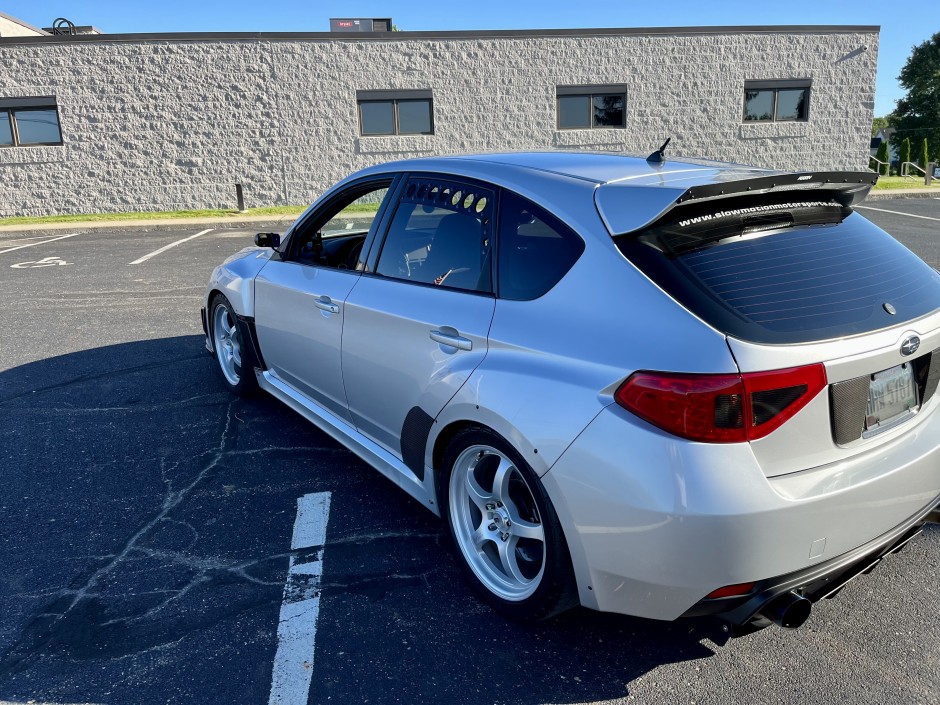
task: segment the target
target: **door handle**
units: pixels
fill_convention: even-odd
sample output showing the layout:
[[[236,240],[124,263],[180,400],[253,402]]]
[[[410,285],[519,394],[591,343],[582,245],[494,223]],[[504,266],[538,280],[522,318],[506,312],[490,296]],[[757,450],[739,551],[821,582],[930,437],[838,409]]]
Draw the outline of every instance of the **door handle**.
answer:
[[[333,314],[339,313],[340,309],[339,305],[332,302],[328,296],[321,296],[314,301],[316,307],[321,310]]]
[[[430,331],[430,339],[440,344],[454,347],[458,349],[468,351],[472,350],[472,342],[470,339],[460,336],[454,328],[445,327],[443,331],[435,329]]]

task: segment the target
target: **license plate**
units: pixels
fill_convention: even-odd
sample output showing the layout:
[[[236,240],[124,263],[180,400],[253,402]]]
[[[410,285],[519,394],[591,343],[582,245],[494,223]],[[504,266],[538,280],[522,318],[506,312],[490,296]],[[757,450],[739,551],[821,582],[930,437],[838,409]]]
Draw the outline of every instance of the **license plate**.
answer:
[[[918,408],[917,388],[914,377],[912,365],[907,362],[871,376],[864,437],[868,437],[904,421],[915,413]]]

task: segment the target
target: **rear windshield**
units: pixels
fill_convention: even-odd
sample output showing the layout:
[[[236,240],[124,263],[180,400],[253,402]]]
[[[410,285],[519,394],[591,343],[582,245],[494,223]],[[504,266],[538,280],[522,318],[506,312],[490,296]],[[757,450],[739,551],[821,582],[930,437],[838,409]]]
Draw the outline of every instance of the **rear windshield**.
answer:
[[[699,208],[694,216],[676,214],[670,221],[657,223],[647,230],[614,238],[621,252],[668,293],[702,319],[731,336],[755,342],[777,344],[816,341],[869,332],[913,320],[940,309],[940,275],[880,228],[837,203],[820,201],[729,210],[705,213]]]

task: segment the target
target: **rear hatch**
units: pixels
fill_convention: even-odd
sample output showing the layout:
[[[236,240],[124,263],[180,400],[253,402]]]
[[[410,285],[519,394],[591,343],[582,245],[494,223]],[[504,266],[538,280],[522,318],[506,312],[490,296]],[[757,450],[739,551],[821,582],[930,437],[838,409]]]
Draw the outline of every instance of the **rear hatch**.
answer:
[[[836,462],[891,442],[918,427],[940,404],[940,275],[885,232],[853,211],[852,206],[866,195],[874,176],[867,173],[774,175],[683,189],[651,223],[629,232],[616,232],[615,214],[622,211],[623,199],[638,198],[636,192],[663,190],[612,184],[598,188],[597,205],[621,253],[664,291],[705,322],[725,334],[741,373],[824,365],[827,385],[779,429],[750,442],[767,476],[775,476]],[[778,406],[799,395],[782,390],[776,398],[758,400]],[[758,403],[753,404],[754,423],[760,423]]]

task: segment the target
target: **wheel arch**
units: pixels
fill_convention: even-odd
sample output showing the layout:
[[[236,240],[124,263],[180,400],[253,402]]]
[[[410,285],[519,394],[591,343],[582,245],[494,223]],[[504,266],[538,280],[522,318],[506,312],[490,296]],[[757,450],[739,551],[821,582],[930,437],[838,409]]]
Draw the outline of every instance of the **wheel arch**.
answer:
[[[255,367],[262,370],[267,368],[264,358],[261,352],[253,317],[240,314],[236,308],[236,322],[243,340],[250,346],[250,350]],[[234,305],[224,291],[212,287],[207,293],[205,314],[206,330],[206,347],[209,352],[215,353],[211,327],[212,323],[211,318],[213,303],[218,296],[227,300],[234,309]]]
[[[432,469],[435,498],[439,506],[446,500],[443,496],[443,474],[441,466],[447,449],[459,433],[468,429],[489,428],[484,425],[468,419],[461,419],[450,423],[440,430],[430,443],[430,468]]]
[[[452,402],[444,410],[435,421],[427,441],[425,460],[426,467],[430,472],[427,485],[434,493],[434,498],[439,504],[447,499],[442,495],[444,476],[442,464],[448,447],[461,432],[471,429],[479,429],[493,432],[516,451],[528,464],[539,478],[543,477],[549,468],[544,457],[539,455],[538,451],[516,427],[503,417],[476,404],[464,404]]]
[[[255,278],[275,253],[269,248],[250,247],[241,251],[216,268],[212,273],[206,289],[205,306],[209,308],[212,297],[218,293],[225,295],[237,316],[254,318],[254,286]]]

